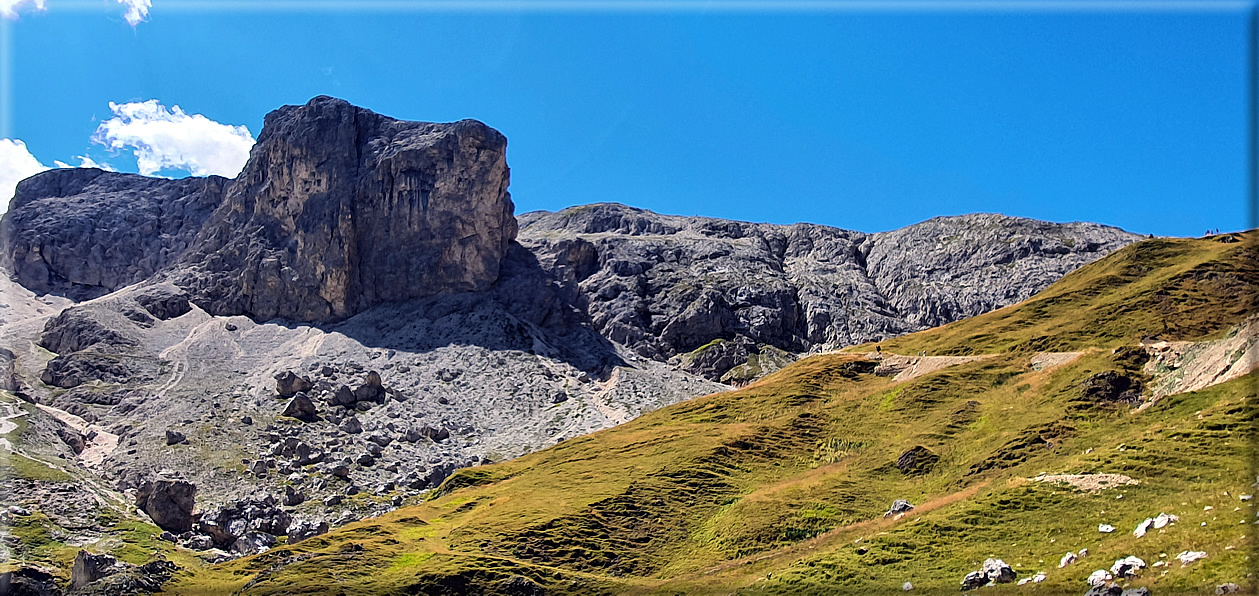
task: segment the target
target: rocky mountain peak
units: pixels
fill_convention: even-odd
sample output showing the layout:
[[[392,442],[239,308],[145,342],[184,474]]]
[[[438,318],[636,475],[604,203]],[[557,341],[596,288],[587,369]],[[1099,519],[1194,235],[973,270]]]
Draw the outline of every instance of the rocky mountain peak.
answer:
[[[340,320],[380,303],[418,298],[449,292],[484,290],[498,278],[501,262],[517,231],[508,189],[505,136],[473,119],[443,124],[395,120],[323,95],[301,106],[286,106],[269,114],[248,162],[174,277],[204,309],[215,314],[245,314],[262,319],[277,317],[309,322]]]

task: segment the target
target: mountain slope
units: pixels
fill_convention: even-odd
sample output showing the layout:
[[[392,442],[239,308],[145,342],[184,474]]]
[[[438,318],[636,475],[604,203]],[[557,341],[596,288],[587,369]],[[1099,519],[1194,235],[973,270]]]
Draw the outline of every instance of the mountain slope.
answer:
[[[897,591],[908,580],[919,593],[956,593],[963,577],[991,556],[1007,561],[1021,579],[1043,571],[1042,591],[1083,594],[1089,574],[1131,554],[1151,565],[1124,583],[1151,587],[1157,593],[1197,593],[1228,581],[1249,586],[1255,515],[1253,495],[1256,373],[1195,391],[1151,400],[1119,390],[1113,379],[1146,384],[1166,375],[1137,344],[1161,314],[1157,302],[1127,300],[1165,292],[1191,304],[1167,333],[1181,340],[1207,340],[1227,335],[1257,313],[1252,302],[1235,303],[1256,294],[1256,232],[1232,240],[1161,240],[1138,244],[1076,272],[1025,304],[906,337],[900,346],[985,355],[917,376],[903,374],[913,366],[890,354],[832,354],[808,358],[744,389],[695,399],[506,463],[456,472],[426,504],[344,527],[315,539],[216,567],[188,570],[168,587],[175,593],[242,589],[249,593],[344,593],[619,593],[877,593]],[[1044,354],[1016,339],[1064,332],[1056,345],[1080,352]],[[1041,479],[1043,474],[1072,474],[1073,483],[1119,478],[1096,492]],[[1163,512],[1180,519],[1137,538],[1132,529]],[[883,516],[895,498],[918,506],[903,516]],[[1253,334],[1235,356],[1256,365]],[[1083,547],[1088,556],[1059,570],[1058,559]],[[1205,551],[1207,558],[1183,565],[1174,558],[1183,551]],[[1044,300],[1089,301],[1053,311]],[[1013,593],[1013,584],[980,589],[980,593]],[[1115,533],[1098,532],[1099,523],[1115,526]]]
[[[741,383],[757,378],[746,371],[775,370],[794,355],[878,340],[955,321],[1026,299],[1067,273],[1141,238],[1116,228],[1090,223],[1059,224],[993,214],[940,217],[890,232],[870,234],[810,224],[773,225],[697,217],[668,216],[616,204],[593,204],[559,211],[523,213],[518,240],[571,289],[573,299],[599,333],[647,358],[670,359],[713,380]]]

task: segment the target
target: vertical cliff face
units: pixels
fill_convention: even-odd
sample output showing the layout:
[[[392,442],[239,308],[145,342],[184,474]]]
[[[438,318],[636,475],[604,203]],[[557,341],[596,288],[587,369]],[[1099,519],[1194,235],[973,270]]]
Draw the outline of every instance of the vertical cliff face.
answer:
[[[303,106],[286,106],[269,114],[248,162],[172,277],[205,309],[216,314],[244,314],[263,319],[278,317],[309,322],[340,320],[377,304],[450,292],[484,290],[498,278],[500,265],[517,230],[508,188],[505,136],[472,119],[449,124],[398,121],[329,97],[318,97]]]

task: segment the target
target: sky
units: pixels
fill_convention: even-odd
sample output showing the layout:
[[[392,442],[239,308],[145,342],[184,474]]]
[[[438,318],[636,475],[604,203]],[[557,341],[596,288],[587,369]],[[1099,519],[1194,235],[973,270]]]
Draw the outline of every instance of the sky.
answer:
[[[664,213],[780,223],[810,222],[870,232],[894,229],[940,215],[990,211],[1055,221],[1095,221],[1146,234],[1189,236],[1251,227],[1249,33],[1254,1],[795,1],[513,1],[135,0],[0,0],[0,196],[9,197],[17,180],[45,168],[86,166],[170,177],[238,173],[268,111],[326,93],[390,116],[423,121],[480,120],[506,134],[516,212],[615,201]]]

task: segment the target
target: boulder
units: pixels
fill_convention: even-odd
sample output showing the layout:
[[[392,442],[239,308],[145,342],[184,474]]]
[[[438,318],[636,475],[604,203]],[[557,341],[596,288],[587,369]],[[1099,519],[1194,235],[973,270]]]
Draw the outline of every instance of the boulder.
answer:
[[[357,402],[357,397],[354,392],[347,386],[341,384],[328,398],[328,404],[332,406],[340,406],[352,409]]]
[[[290,527],[288,533],[288,543],[293,544],[312,537],[326,533],[329,529],[328,523],[321,519],[303,518],[296,519]]]
[[[299,505],[305,501],[307,497],[304,493],[296,490],[291,486],[285,486],[285,493],[280,502],[285,506],[292,507]]]
[[[358,418],[354,416],[348,416],[339,426],[339,430],[346,433],[353,434],[361,433],[363,429],[362,425]]]
[[[436,428],[425,425],[419,429],[419,433],[424,437],[428,438],[433,441],[438,442],[446,440],[450,435],[449,430],[442,428]]]
[[[1140,558],[1133,556],[1129,556],[1122,559],[1116,560],[1110,569],[1110,573],[1117,578],[1123,578],[1134,577],[1139,570],[1146,568],[1146,563]]]
[[[70,584],[70,590],[76,590],[107,576],[121,571],[122,567],[114,556],[106,554],[91,554],[84,550],[79,550],[72,565]]]
[[[277,393],[282,397],[292,397],[298,393],[306,392],[313,388],[313,384],[306,378],[298,375],[291,371],[286,371],[275,375]]]
[[[145,482],[138,488],[136,496],[136,506],[150,516],[156,525],[165,530],[175,533],[181,533],[190,530],[193,524],[192,514],[195,503],[196,486],[186,481],[180,480],[159,479]]]
[[[167,429],[165,432],[165,441],[168,446],[186,442],[186,436],[181,432],[171,429]]]
[[[514,575],[509,578],[498,583],[494,586],[493,593],[505,596],[548,596],[548,592],[543,587],[532,580],[526,577],[518,575]]]
[[[884,517],[888,517],[899,514],[905,513],[914,509],[914,506],[906,500],[900,499],[896,499],[889,509],[884,515]]]
[[[1110,582],[1114,579],[1111,573],[1102,569],[1098,569],[1091,573],[1086,580],[1089,585],[1095,587],[1102,586]]]
[[[981,568],[981,571],[989,581],[995,584],[1008,583],[1015,581],[1017,574],[1013,568],[1002,560],[989,558],[985,560]]]
[[[977,589],[987,584],[988,580],[984,574],[978,571],[972,571],[965,575],[961,583],[961,591],[968,591]]]
[[[191,550],[202,551],[208,550],[214,548],[214,541],[212,537],[202,534],[197,534],[184,539],[179,542],[180,545]]]
[[[298,393],[291,398],[286,404],[281,415],[294,418],[307,422],[314,422],[318,417],[318,413],[314,404],[305,393]]]
[[[231,545],[229,549],[230,553],[242,556],[248,556],[265,552],[275,545],[277,538],[269,533],[251,531],[238,538]]]

